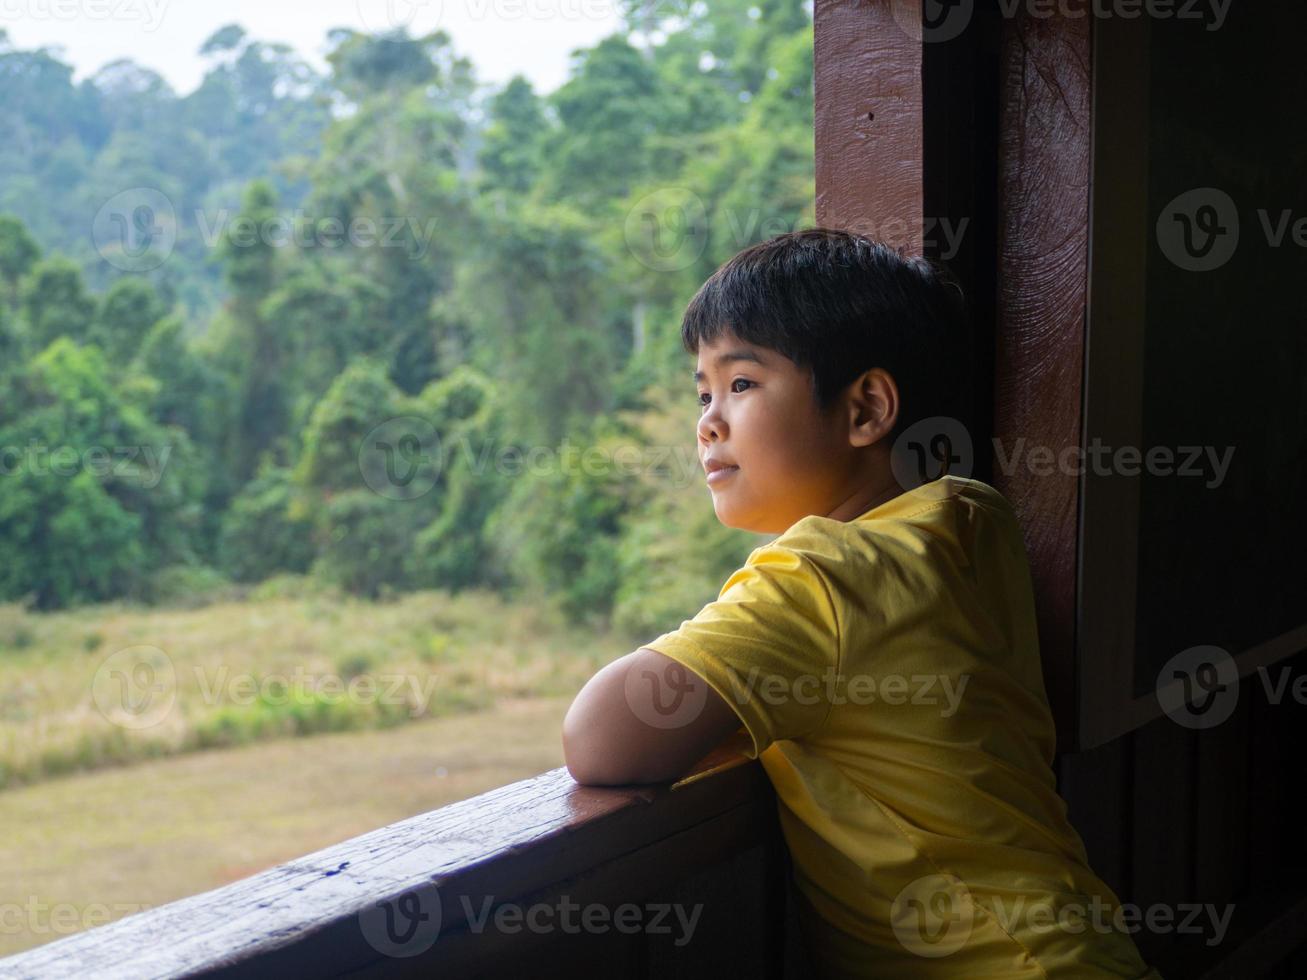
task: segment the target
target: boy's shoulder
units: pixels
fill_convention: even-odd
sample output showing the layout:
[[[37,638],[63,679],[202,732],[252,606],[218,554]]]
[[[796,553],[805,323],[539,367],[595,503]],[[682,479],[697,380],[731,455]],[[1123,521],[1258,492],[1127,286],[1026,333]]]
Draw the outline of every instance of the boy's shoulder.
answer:
[[[861,590],[882,576],[919,582],[943,574],[944,567],[985,566],[1025,557],[1021,532],[1011,505],[995,488],[979,480],[947,476],[915,490],[906,492],[846,522],[810,514],[798,521],[772,541],[753,549],[747,564],[783,559],[808,565],[828,580],[843,580],[844,586]]]
[[[1015,514],[1010,504],[997,489],[979,480],[954,476],[946,476],[913,490],[905,492],[846,522],[812,514],[800,519],[768,545],[801,551],[812,550],[837,554],[863,543],[868,536],[901,534],[904,528],[958,527],[972,525],[982,521],[992,521],[1015,527]]]

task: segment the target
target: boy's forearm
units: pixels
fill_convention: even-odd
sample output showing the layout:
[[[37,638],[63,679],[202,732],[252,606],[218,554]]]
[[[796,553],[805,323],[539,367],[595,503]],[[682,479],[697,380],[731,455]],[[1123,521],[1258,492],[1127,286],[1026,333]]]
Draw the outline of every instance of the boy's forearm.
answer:
[[[574,779],[585,785],[618,785],[663,782],[680,776],[739,725],[738,718],[730,707],[704,681],[655,651],[641,649],[606,666],[590,679],[571,705],[563,723],[563,745],[566,764]],[[661,676],[674,668],[684,696],[702,700],[703,708],[667,727],[656,727],[643,720],[658,710],[656,685],[642,682],[646,675]],[[636,671],[637,683],[628,683],[630,671]]]

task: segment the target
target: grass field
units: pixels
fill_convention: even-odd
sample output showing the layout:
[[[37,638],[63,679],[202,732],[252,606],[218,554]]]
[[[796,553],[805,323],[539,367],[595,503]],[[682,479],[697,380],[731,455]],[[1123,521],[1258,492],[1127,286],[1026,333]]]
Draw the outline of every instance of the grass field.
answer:
[[[108,605],[52,614],[33,614],[15,605],[0,606],[0,787],[9,788],[61,775],[204,749],[229,747],[284,737],[395,727],[420,719],[484,710],[500,699],[571,695],[597,667],[632,647],[621,639],[578,629],[542,606],[508,603],[491,593],[412,593],[384,603],[283,588],[194,609],[154,609]]]
[[[286,579],[259,588],[245,597],[186,609],[103,605],[50,614],[0,604],[0,955],[18,951],[121,916],[219,885],[377,827],[561,765],[560,727],[570,697],[599,666],[637,645],[619,637],[577,627],[541,604],[508,602],[491,593],[413,593],[380,603],[318,591],[309,581]]]
[[[217,886],[378,827],[561,765],[560,726],[569,698],[502,699],[492,708],[455,717],[427,719],[389,730],[328,734],[190,754],[0,791],[0,956],[14,953],[113,918]]]

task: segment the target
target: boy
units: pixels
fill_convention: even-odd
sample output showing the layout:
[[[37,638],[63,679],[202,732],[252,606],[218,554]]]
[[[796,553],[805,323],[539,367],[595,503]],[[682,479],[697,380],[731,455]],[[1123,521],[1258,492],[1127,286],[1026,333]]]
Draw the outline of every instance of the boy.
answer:
[[[947,474],[925,484],[895,478],[913,472],[911,449],[895,443],[914,424],[964,417],[967,341],[959,291],[925,260],[903,258],[883,244],[839,231],[813,229],[780,236],[746,249],[717,270],[689,303],[682,326],[684,346],[697,356],[698,448],[717,517],[726,525],[779,536],[756,549],[695,618],[602,669],[580,691],[563,724],[564,757],[577,782],[598,786],[674,779],[740,727],[776,789],[808,951],[824,977],[1151,977],[1115,912],[1118,899],[1089,869],[1081,841],[1067,821],[1051,768],[1056,739],[1041,677],[1030,575],[1017,522],[1005,499],[985,483]],[[928,441],[937,460],[957,459],[959,448]]]

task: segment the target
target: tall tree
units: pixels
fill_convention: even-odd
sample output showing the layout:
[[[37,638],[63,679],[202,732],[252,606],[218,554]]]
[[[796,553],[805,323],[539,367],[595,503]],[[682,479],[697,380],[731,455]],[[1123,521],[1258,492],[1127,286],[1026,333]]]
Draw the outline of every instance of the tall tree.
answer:
[[[41,250],[28,231],[25,224],[14,215],[0,214],[0,278],[6,291],[4,299],[12,310],[17,308],[19,299],[19,283],[41,256]]]
[[[55,255],[41,261],[32,268],[21,288],[21,305],[28,331],[37,349],[43,348],[58,339],[66,337],[80,341],[86,338],[95,309],[95,302],[86,292],[80,268],[76,263],[62,256]]]

